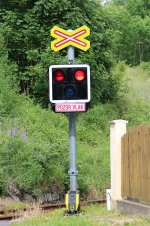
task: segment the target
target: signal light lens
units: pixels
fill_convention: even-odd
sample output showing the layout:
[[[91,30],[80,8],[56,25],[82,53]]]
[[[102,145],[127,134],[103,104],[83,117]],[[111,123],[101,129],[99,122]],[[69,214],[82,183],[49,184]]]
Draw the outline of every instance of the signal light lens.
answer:
[[[55,81],[59,81],[57,82],[62,81],[63,81],[65,77],[64,72],[60,70],[57,70],[54,75],[54,76]]]
[[[76,80],[79,81],[80,81],[84,80],[85,76],[85,72],[82,70],[78,70],[74,73],[76,74],[74,75]]]
[[[75,95],[75,88],[72,86],[67,86],[64,91],[65,97],[69,99],[74,97]]]

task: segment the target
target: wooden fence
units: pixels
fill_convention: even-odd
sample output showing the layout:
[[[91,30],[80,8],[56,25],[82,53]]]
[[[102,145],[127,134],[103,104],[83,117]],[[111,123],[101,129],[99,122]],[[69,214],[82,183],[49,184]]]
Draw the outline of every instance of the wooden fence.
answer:
[[[125,198],[137,201],[142,202],[150,203],[150,125],[146,126],[139,126],[132,129],[122,137],[121,144],[121,189],[122,197]]]

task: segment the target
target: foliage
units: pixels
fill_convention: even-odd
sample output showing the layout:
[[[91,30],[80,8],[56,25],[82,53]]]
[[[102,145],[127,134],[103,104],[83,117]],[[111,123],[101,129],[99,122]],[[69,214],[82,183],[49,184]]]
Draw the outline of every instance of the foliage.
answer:
[[[1,51],[0,60],[0,115],[6,114],[12,110],[13,108],[17,103],[17,98],[16,91],[17,93],[17,88],[15,84],[15,79],[13,78],[14,72],[15,74],[17,70],[16,65],[12,64],[11,65],[7,59],[7,51],[4,45],[4,39],[2,35],[2,30],[0,26],[0,47]],[[9,63],[9,67],[8,65]]]
[[[1,56],[2,60],[0,63],[1,71],[0,77],[1,81],[1,108],[0,143],[1,143],[0,150],[0,194],[7,194],[7,191],[9,183],[14,183],[20,191],[19,198],[25,193],[33,194],[36,197],[46,190],[51,188],[55,185],[59,186],[60,191],[64,190],[68,190],[69,179],[67,176],[67,172],[69,167],[68,152],[69,147],[68,136],[68,122],[67,117],[59,114],[57,115],[48,110],[42,110],[39,106],[35,106],[32,101],[23,95],[17,94],[17,90],[11,77],[15,75],[16,71],[16,67],[9,62],[7,58],[7,52],[2,43],[2,47],[4,54]],[[88,164],[84,168],[83,165],[90,160],[91,162],[100,151],[97,147],[98,141],[94,141],[94,137],[97,132],[90,134],[88,129],[86,132],[84,123],[79,126],[80,136],[78,139],[80,143],[78,147],[78,153],[83,159],[79,158],[78,167],[81,173],[79,177],[79,186],[82,193],[89,193],[89,187],[94,185],[89,182]],[[108,183],[109,173],[109,168],[104,165],[101,168],[94,165],[98,176],[103,183],[102,187],[97,184],[97,188],[100,194],[104,188],[106,183]],[[104,175],[99,170],[105,167],[105,183],[104,180]],[[87,155],[83,155],[85,146],[88,151]],[[96,176],[92,170],[90,175],[93,176],[93,182]],[[95,149],[92,154],[91,149],[91,148],[95,142]],[[103,160],[98,157],[96,162],[100,162]],[[12,68],[11,73],[7,72]],[[102,136],[103,132],[99,132]]]
[[[60,185],[58,187],[63,187],[64,178],[66,177],[67,155],[67,138],[66,133],[56,129],[57,120],[53,113],[43,112],[38,106],[34,108],[31,104],[27,103],[24,101],[22,106],[20,106],[20,109],[15,108],[16,118],[12,119],[12,120],[8,118],[7,121],[3,120],[1,127],[1,135],[2,145],[0,153],[1,159],[0,163],[3,170],[3,176],[1,180],[8,183],[13,180],[16,183],[20,190],[27,192],[32,191],[33,194],[38,195],[43,191],[54,184]],[[62,124],[63,130],[67,126],[64,119]]]
[[[39,105],[34,105],[33,101],[22,95],[18,95],[9,76],[7,77],[4,70],[1,74],[1,79],[6,89],[1,88],[1,93],[3,100],[0,108],[4,110],[1,114],[1,122],[0,139],[1,143],[0,150],[0,177],[1,181],[0,188],[0,192],[6,194],[8,184],[13,181],[18,187],[22,194],[29,193],[36,197],[48,189],[50,189],[55,185],[59,186],[59,191],[69,190],[69,180],[67,173],[69,166],[69,160],[68,121],[66,115],[55,114],[49,110],[42,110]],[[122,117],[134,123],[141,122],[149,120],[147,111],[149,108],[142,104],[140,109],[143,114],[137,117],[136,113],[139,108],[139,104],[136,109],[133,100],[130,104],[121,106],[122,102],[114,103],[106,103],[93,106],[86,114],[81,114],[77,115],[77,167],[79,171],[78,182],[82,198],[89,198],[93,199],[103,196],[106,188],[110,184],[109,151],[109,126],[108,122],[114,119]],[[113,70],[111,74],[117,78],[120,84],[126,68],[124,62],[120,62]],[[3,65],[7,64],[7,71],[12,66],[7,59],[7,53],[3,57]],[[11,103],[11,108],[8,112],[8,108]],[[91,163],[94,166],[89,170]],[[8,91],[12,94],[7,96]]]
[[[127,85],[128,89],[128,91],[124,99],[123,106],[122,110],[124,119],[128,120],[130,126],[138,125],[143,124],[149,124],[150,120],[150,94],[149,96],[150,84],[149,75],[147,71],[142,69],[141,66],[133,68],[127,67],[126,72],[124,79]]]
[[[1,139],[2,145],[0,149],[0,163],[2,172],[1,179],[3,186],[0,190],[5,190],[9,181],[14,181],[22,192],[31,192],[37,196],[49,188],[56,184],[63,190],[68,188],[69,183],[67,175],[67,171],[69,168],[68,152],[69,144],[67,132],[68,130],[67,126],[68,122],[66,117],[42,110],[38,106],[33,108],[32,103],[27,103],[24,100],[23,105],[20,105],[19,109],[15,109],[16,117],[13,119],[3,120],[3,124],[1,126]],[[92,108],[87,114],[77,118],[77,165],[79,172],[79,186],[82,194],[92,196],[90,188],[94,186],[96,190],[93,198],[103,194],[107,185],[109,182],[109,147],[102,131],[108,131],[109,125],[104,125],[104,120],[110,121],[116,114],[111,105],[108,105],[107,111],[104,106]],[[94,161],[96,164],[89,173],[89,165]],[[99,114],[103,115],[99,120]],[[91,133],[91,125],[93,132]]]
[[[5,0],[0,0],[0,12],[1,24],[7,47],[9,59],[17,63],[18,68],[17,79],[21,91],[35,98],[42,106],[47,107],[49,103],[48,96],[48,67],[53,64],[63,64],[67,63],[66,50],[63,50],[58,53],[51,51],[49,46],[52,39],[49,35],[50,30],[55,24],[65,29],[75,29],[85,24],[90,28],[91,34],[89,38],[91,42],[91,48],[86,54],[77,49],[75,55],[76,63],[88,63],[91,68],[92,102],[94,105],[100,102],[112,101],[116,96],[116,90],[114,86],[114,81],[119,89],[118,79],[114,77],[110,72],[114,62],[123,60],[130,64],[135,65],[139,64],[143,61],[149,61],[150,46],[149,48],[150,30],[149,26],[150,22],[149,11],[148,9],[149,5],[148,1],[140,0],[136,2],[132,0],[115,0],[109,1],[104,7],[97,0],[86,0],[83,2],[78,0],[74,1],[70,0],[64,0],[60,2],[59,0],[49,1],[34,0],[30,1],[22,0],[20,4],[13,0],[9,0],[6,5]]]
[[[42,110],[39,106],[35,106],[31,100],[22,95],[18,95],[11,79],[4,74],[11,68],[11,65],[7,59],[7,53],[3,57],[3,66],[7,63],[7,70],[3,70],[0,76],[3,86],[1,86],[1,110],[1,114],[0,137],[1,146],[0,147],[0,193],[7,194],[7,188],[9,183],[14,182],[21,193],[20,196],[27,193],[37,196],[46,190],[51,188],[56,184],[60,189],[60,191],[69,189],[69,180],[67,173],[69,166],[68,151],[69,147],[68,134],[68,121],[65,115],[55,114],[48,110]],[[83,118],[77,117],[77,130],[79,135],[77,139],[79,143],[77,148],[78,150],[78,166],[80,174],[79,177],[79,186],[82,193],[89,195],[94,185],[97,189],[93,195],[95,198],[99,193],[101,196],[109,180],[109,169],[108,164],[105,164],[108,159],[103,153],[102,145],[99,146],[99,137],[95,140],[97,133],[97,126],[94,128],[93,124],[93,134],[90,133],[90,126],[86,129],[86,120],[88,120],[92,127],[92,120],[88,119],[88,115],[83,115]],[[104,136],[102,131],[106,129],[102,118],[100,124],[96,108],[96,106],[90,110],[95,119],[93,122],[96,125],[100,125],[98,133],[102,140]],[[94,168],[89,173],[88,169],[91,162],[95,161],[96,163]],[[106,112],[103,105],[99,109],[100,113]],[[108,145],[105,144],[106,148],[104,149],[109,156]],[[102,184],[95,183],[98,177]],[[93,144],[95,147],[91,153],[91,151]],[[112,107],[108,105],[108,109]],[[100,163],[102,167],[98,167]],[[92,181],[88,179],[92,177]],[[94,173],[96,170],[97,174]],[[99,156],[100,153],[101,159]]]
[[[135,101],[133,101],[129,106],[129,108],[128,106],[124,115],[124,119],[125,118],[129,121],[129,125],[131,126],[143,124],[149,124],[150,120],[150,103],[144,103],[143,101],[143,103],[137,100]]]
[[[18,213],[21,209],[21,211],[26,208],[30,207],[29,203],[21,202],[15,202],[9,198],[5,198],[7,197],[3,198],[0,198],[0,210],[4,211],[5,215],[6,215],[10,212],[14,211],[15,209]]]
[[[140,65],[140,67],[147,71],[149,74],[150,76],[150,62],[142,62]]]
[[[0,1],[1,8],[0,13],[5,36],[6,44],[9,51],[9,58],[17,63],[20,72],[16,75],[19,82],[21,91],[32,97],[35,97],[43,106],[47,107],[49,102],[48,97],[48,67],[53,64],[60,64],[67,63],[66,55],[67,53],[65,49],[57,53],[52,52],[49,47],[52,37],[49,37],[50,30],[55,24],[65,29],[75,29],[85,24],[90,28],[91,34],[89,38],[91,42],[91,48],[86,54],[76,49],[75,57],[78,63],[88,63],[91,67],[91,74],[93,99],[93,103],[97,103],[100,101],[105,102],[115,96],[115,93],[113,89],[113,83],[112,76],[110,72],[111,67],[114,61],[111,49],[112,43],[111,36],[111,32],[101,5],[96,1],[85,0],[84,2],[76,0],[76,1],[69,0],[69,1],[64,0],[60,2],[59,0],[51,1],[43,1],[39,0],[35,1],[28,1],[22,0],[23,4],[17,4],[15,0],[8,1],[6,5],[3,0]]]
[[[138,65],[143,61],[147,62],[150,58],[149,52],[150,53],[149,45],[150,35],[150,29],[149,25],[150,23],[150,19],[149,15],[144,14],[144,17],[143,17],[137,13],[141,12],[137,9],[138,11],[134,12],[130,12],[131,7],[126,7],[130,1],[120,1],[117,5],[113,4],[109,4],[105,7],[107,20],[110,25],[110,27],[112,30],[111,38],[112,38],[114,44],[113,47],[113,52],[116,54],[117,60],[125,60],[127,64]],[[122,3],[123,5],[125,7],[122,7]],[[135,4],[137,3],[136,1]]]
[[[48,1],[34,0],[9,1],[0,0],[0,15],[1,19],[0,30],[0,47],[1,51],[0,60],[0,182],[0,194],[7,194],[9,182],[14,182],[21,194],[28,193],[36,197],[48,189],[52,189],[56,184],[60,192],[69,189],[69,180],[67,173],[69,166],[68,120],[66,115],[53,113],[50,109],[45,110],[35,103],[39,102],[45,107],[49,106],[48,93],[48,67],[52,64],[63,64],[67,63],[66,49],[56,54],[47,47],[52,39],[49,35],[50,30],[55,24],[65,29],[71,28],[75,29],[85,23],[91,30],[91,49],[86,53],[76,50],[75,55],[77,63],[88,63],[91,67],[92,101],[91,107],[87,113],[77,115],[77,167],[79,171],[78,180],[82,198],[98,198],[104,195],[105,190],[110,181],[109,146],[109,121],[119,118],[129,120],[130,125],[142,123],[149,123],[150,118],[149,111],[150,107],[149,100],[149,67],[149,14],[144,15],[129,9],[126,4],[133,1],[119,1],[119,5],[110,3],[103,7],[97,1],[63,0]],[[143,70],[138,68],[128,68],[125,63],[134,64],[141,63]],[[119,63],[114,66],[116,59]],[[126,88],[125,82],[129,86]],[[31,99],[25,95],[30,95]]]
[[[146,16],[150,16],[149,8],[150,4],[148,0],[136,0],[138,1],[130,0],[111,0],[116,4],[114,5],[119,5],[123,6],[128,9],[131,14],[134,15],[141,16],[143,18]]]

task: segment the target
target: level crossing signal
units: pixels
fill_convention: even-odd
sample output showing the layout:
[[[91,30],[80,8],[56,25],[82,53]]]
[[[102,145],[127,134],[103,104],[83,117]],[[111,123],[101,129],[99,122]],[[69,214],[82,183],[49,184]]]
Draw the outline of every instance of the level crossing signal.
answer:
[[[91,98],[90,89],[90,69],[89,65],[83,64],[79,64],[77,65],[53,65],[49,67],[49,87],[50,101],[52,104],[63,103],[79,103],[77,102],[83,103],[87,103],[89,102]]]

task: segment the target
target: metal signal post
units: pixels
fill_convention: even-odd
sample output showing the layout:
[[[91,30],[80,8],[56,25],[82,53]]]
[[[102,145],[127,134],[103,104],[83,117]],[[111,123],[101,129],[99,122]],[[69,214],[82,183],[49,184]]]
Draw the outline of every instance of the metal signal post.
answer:
[[[73,112],[69,113],[69,142],[70,160],[70,169],[68,173],[68,174],[70,177],[70,190],[72,191],[76,191],[77,184],[77,180],[76,178],[77,174],[76,167],[76,131],[75,118],[75,114],[76,113]],[[73,46],[69,46],[68,49],[68,64],[74,64],[74,48]]]
[[[80,207],[79,200],[79,191],[77,191],[77,178],[78,172],[76,166],[76,129],[75,118],[75,114],[74,112],[70,112],[69,115],[69,144],[70,162],[70,168],[68,172],[68,174],[70,177],[70,189],[66,195],[66,202],[67,212],[73,214],[78,212]],[[68,57],[68,64],[74,64],[74,48],[73,46],[69,46],[67,51]]]
[[[52,105],[54,112],[61,113],[61,112],[68,113],[69,117],[69,144],[70,164],[70,168],[68,174],[70,177],[70,190],[67,192],[65,201],[66,203],[67,214],[74,214],[78,213],[80,209],[79,192],[77,186],[77,177],[78,173],[76,165],[76,129],[75,112],[85,112],[88,108],[87,104],[89,103],[91,98],[90,89],[90,69],[89,65],[84,64],[80,64],[74,65],[74,47],[78,48],[86,52],[90,47],[90,42],[84,38],[90,35],[90,29],[85,25],[73,31],[69,30],[67,31],[61,28],[54,26],[51,30],[51,36],[55,38],[55,40],[51,42],[51,47],[54,51],[58,51],[66,47],[67,47],[68,65],[51,65],[49,68],[49,87],[50,101]]]

